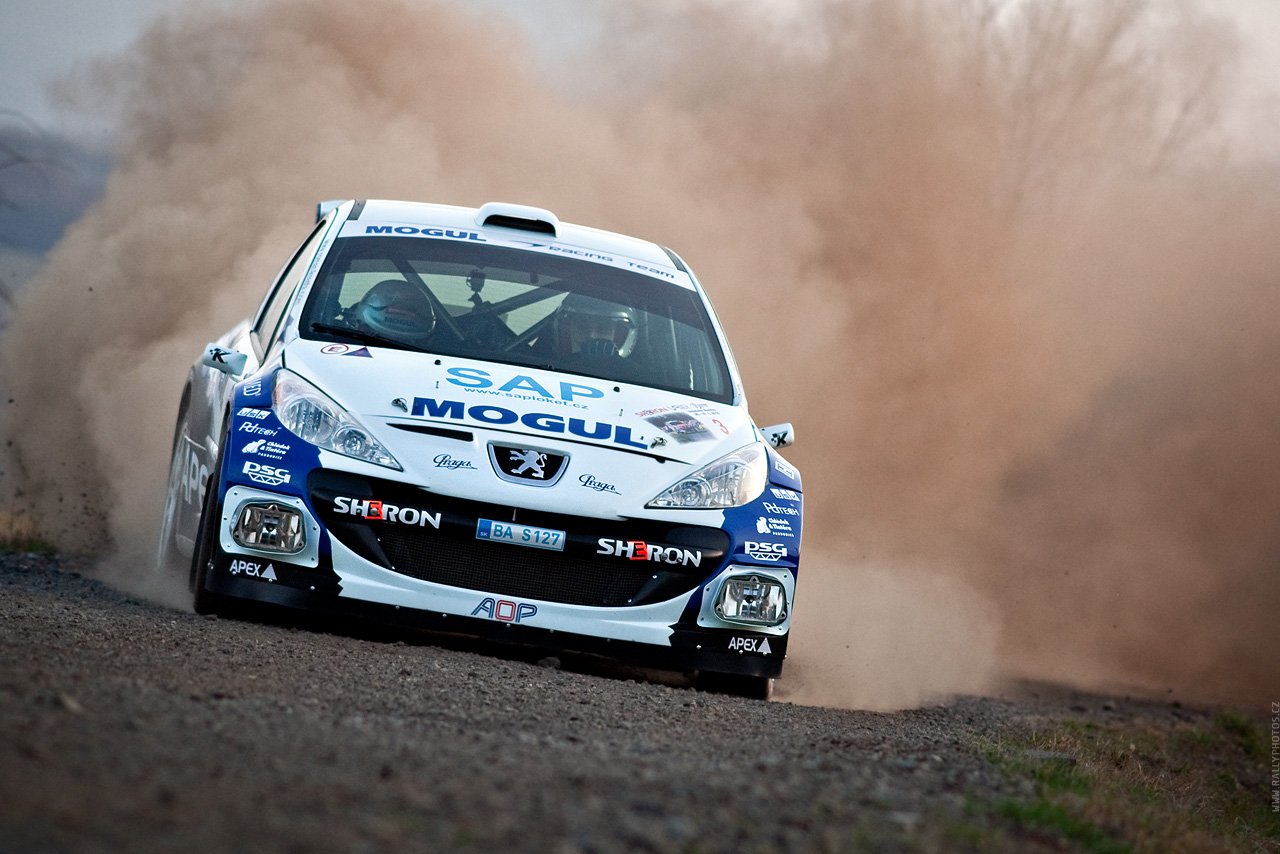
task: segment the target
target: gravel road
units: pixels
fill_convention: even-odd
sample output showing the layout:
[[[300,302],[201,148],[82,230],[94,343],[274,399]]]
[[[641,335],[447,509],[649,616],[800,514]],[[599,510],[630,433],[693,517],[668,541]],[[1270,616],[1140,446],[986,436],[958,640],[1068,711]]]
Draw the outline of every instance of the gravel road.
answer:
[[[549,659],[422,638],[199,617],[128,597],[59,563],[57,556],[6,554],[0,565],[0,852],[86,851],[173,852],[549,851],[554,852],[673,851],[721,852],[951,849],[968,804],[1026,795],[1027,783],[1010,782],[982,756],[981,738],[1014,732],[1048,716],[1115,718],[1169,714],[1168,706],[1063,694],[1037,699],[960,698],[929,708],[884,714],[755,701],[632,678],[635,674]]]

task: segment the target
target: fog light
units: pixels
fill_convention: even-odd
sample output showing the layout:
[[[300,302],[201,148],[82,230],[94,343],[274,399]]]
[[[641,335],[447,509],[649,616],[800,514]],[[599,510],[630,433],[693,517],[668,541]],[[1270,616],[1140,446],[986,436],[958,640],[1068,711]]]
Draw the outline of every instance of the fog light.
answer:
[[[772,626],[781,623],[786,617],[786,595],[782,583],[772,578],[755,575],[730,576],[722,583],[715,607],[718,616],[727,621]]]
[[[264,504],[249,504],[242,509],[240,517],[231,535],[238,545],[256,549],[291,554],[299,553],[305,545],[305,537],[301,514],[293,508],[274,503]]]

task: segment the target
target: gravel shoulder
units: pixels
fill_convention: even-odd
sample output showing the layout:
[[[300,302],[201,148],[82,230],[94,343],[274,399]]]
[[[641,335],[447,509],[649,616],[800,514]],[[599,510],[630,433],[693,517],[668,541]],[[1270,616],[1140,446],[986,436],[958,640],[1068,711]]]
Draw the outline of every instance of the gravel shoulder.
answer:
[[[1067,827],[1021,815],[1017,806],[1045,800],[1042,762],[1077,765],[1074,756],[1026,747],[1036,736],[1068,721],[1104,732],[1212,730],[1222,711],[1024,686],[1017,697],[960,697],[931,707],[887,714],[752,701],[659,682],[588,662],[537,658],[537,654],[366,630],[205,618],[131,598],[65,567],[57,556],[8,553],[0,562],[0,851],[258,852],[461,851],[611,852],[615,851],[1092,850]],[[1224,753],[1224,768],[1235,769],[1263,815],[1269,800],[1267,761],[1245,762]],[[1280,835],[1261,820],[1245,834],[1223,832],[1224,850],[1280,849]],[[1098,823],[1107,839],[1129,846],[1124,824]]]

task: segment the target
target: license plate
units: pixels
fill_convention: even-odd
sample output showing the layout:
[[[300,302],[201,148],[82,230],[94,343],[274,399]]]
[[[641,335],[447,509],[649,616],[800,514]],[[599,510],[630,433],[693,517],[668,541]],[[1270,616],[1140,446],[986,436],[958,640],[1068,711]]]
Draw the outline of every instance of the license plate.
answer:
[[[545,529],[524,525],[481,519],[478,522],[476,535],[477,539],[496,541],[537,548],[562,551],[565,543],[565,532],[557,530]]]

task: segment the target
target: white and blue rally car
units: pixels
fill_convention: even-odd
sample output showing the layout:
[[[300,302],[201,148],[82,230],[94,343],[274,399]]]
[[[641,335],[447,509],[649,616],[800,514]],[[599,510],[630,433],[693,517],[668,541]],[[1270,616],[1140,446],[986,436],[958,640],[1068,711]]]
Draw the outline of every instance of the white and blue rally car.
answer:
[[[499,202],[473,208],[373,200],[322,203],[315,228],[275,280],[257,312],[210,346],[189,373],[179,409],[160,545],[160,566],[189,566],[196,612],[214,612],[241,599],[584,653],[701,675],[729,690],[767,697],[786,653],[801,543],[801,476],[775,450],[792,442],[791,424],[762,429],[753,424],[725,336],[695,276],[673,251],[645,241],[561,222],[548,210]]]

